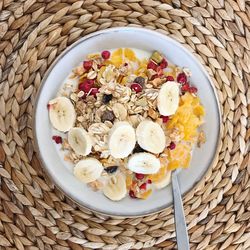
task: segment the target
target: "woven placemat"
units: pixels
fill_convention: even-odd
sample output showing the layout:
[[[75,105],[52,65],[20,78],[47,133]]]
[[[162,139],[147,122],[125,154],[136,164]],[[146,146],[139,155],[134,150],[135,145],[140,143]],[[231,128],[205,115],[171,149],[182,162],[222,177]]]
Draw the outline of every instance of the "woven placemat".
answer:
[[[37,90],[48,67],[65,48],[83,36],[94,31],[116,26],[142,26],[153,29],[170,36],[185,45],[205,66],[217,89],[222,109],[223,131],[216,163],[197,187],[185,196],[185,212],[189,230],[191,249],[250,249],[250,192],[249,139],[247,95],[249,90],[250,76],[250,2],[241,0],[234,1],[212,0],[155,1],[151,0],[93,0],[81,1],[71,0],[67,1],[61,0],[48,1],[36,0],[0,0],[0,9],[0,165],[0,249],[136,249],[146,248],[153,249],[172,249],[176,247],[173,213],[172,207],[158,214],[140,218],[126,219],[116,219],[94,214],[79,207],[57,190],[44,174],[34,151],[32,131],[32,110]]]

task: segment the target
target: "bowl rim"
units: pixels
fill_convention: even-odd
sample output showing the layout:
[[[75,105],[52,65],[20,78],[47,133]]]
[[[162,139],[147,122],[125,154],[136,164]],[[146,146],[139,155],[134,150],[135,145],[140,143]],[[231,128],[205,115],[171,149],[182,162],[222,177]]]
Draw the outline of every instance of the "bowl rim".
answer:
[[[33,107],[32,118],[32,130],[34,146],[37,158],[41,165],[46,175],[55,186],[57,188],[70,200],[77,204],[81,209],[81,207],[93,213],[115,218],[132,218],[148,216],[159,213],[168,208],[172,206],[173,204],[168,205],[147,213],[131,215],[123,215],[108,213],[103,212],[96,209],[89,208],[85,203],[85,205],[81,203],[75,199],[58,183],[53,179],[50,173],[49,167],[45,163],[41,155],[39,150],[39,146],[36,134],[36,115],[38,103],[42,90],[47,79],[50,73],[61,58],[62,58],[73,48],[79,44],[91,38],[107,33],[111,32],[128,31],[132,31],[145,32],[163,39],[168,39],[187,53],[196,64],[198,64],[203,73],[207,78],[212,88],[218,110],[218,117],[219,121],[218,136],[215,149],[214,154],[210,162],[208,167],[201,177],[199,181],[195,182],[191,188],[183,193],[182,196],[183,197],[192,190],[194,190],[204,178],[210,169],[212,169],[214,165],[219,152],[220,141],[222,137],[222,116],[220,102],[218,96],[217,91],[208,73],[205,68],[195,56],[184,46],[179,42],[171,37],[156,31],[147,28],[141,27],[119,27],[109,28],[97,31],[84,36],[76,41],[65,49],[53,62],[46,71],[42,79],[39,87],[35,97],[35,102]]]

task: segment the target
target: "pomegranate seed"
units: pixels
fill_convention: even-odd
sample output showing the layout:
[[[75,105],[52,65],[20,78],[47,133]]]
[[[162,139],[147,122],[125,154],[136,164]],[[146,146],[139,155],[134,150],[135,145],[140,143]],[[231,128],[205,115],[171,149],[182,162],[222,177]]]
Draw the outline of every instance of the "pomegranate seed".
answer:
[[[89,92],[93,86],[94,84],[94,80],[90,79],[92,80],[88,79],[86,79],[81,83],[79,84],[78,89],[85,92],[85,93],[89,93]]]
[[[176,145],[174,142],[171,142],[169,146],[167,147],[171,150],[175,149]]]
[[[167,76],[166,79],[168,81],[174,81],[174,77],[172,76]]]
[[[142,190],[146,190],[147,184],[148,183],[144,183],[142,184],[141,184],[139,188]]]
[[[140,173],[136,173],[135,175],[137,179],[142,180],[145,176],[145,175]]]
[[[47,109],[49,110],[51,108],[51,104],[47,104]]]
[[[97,88],[92,88],[91,92],[89,93],[92,95],[96,97],[96,94],[99,93],[99,89]]]
[[[134,191],[130,190],[129,192],[129,196],[132,198],[136,198]]]
[[[131,86],[131,89],[135,91],[137,93],[141,92],[142,90],[142,86],[141,85],[137,83],[133,83]]]
[[[151,69],[156,70],[157,69],[157,65],[152,61],[149,61],[148,66],[147,64],[147,69]]]
[[[102,52],[101,55],[104,60],[107,60],[110,56],[110,52],[106,50]]]
[[[186,92],[187,90],[188,92],[190,87],[188,83],[185,84],[181,87],[181,91]]]
[[[128,66],[128,63],[124,63],[124,66]]]
[[[167,123],[169,119],[169,116],[165,116],[161,115],[160,117],[162,118],[163,123]]]
[[[160,64],[160,67],[163,69],[167,67],[168,65],[168,64],[165,58],[164,57]]]
[[[90,59],[89,61],[84,61],[83,64],[84,69],[89,70],[92,68],[93,63]]]
[[[56,143],[57,144],[61,144],[62,142],[62,137],[60,136],[52,136],[52,138]]]
[[[197,93],[198,89],[195,87],[190,87],[188,91],[191,93]]]
[[[182,84],[186,84],[187,82],[187,77],[185,73],[179,73],[177,77],[177,82]]]
[[[151,178],[150,180],[149,178],[147,181],[148,184],[151,184],[152,182]]]

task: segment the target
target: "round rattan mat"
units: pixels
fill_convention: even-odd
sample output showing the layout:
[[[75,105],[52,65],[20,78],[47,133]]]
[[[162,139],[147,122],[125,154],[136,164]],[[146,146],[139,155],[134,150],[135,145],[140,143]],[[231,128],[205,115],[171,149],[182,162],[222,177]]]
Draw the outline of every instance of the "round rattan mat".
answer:
[[[223,125],[222,138],[216,163],[194,190],[185,196],[185,212],[189,230],[191,249],[250,249],[250,191],[249,140],[247,95],[250,81],[250,1],[196,0],[171,1],[137,0],[91,0],[83,1],[71,0],[67,1],[61,0],[52,1],[32,0],[21,1],[3,0],[0,4],[0,143],[0,249],[138,249],[142,248],[157,249],[172,249],[176,247],[172,207],[158,214],[140,218],[124,219],[110,218],[92,213],[80,208],[57,190],[44,174],[34,151],[32,133],[32,110],[37,90],[45,72],[52,62],[65,48],[84,35],[98,30],[116,26],[143,26],[169,35],[183,44],[196,55],[205,66],[217,89],[221,105]]]

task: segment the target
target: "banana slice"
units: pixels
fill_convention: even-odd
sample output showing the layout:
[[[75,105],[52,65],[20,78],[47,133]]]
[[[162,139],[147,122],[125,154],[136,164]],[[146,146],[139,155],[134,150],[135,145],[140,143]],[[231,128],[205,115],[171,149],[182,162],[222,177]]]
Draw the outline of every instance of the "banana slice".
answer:
[[[66,132],[70,130],[74,125],[76,117],[76,115],[75,110],[73,105],[69,99],[65,97],[57,97],[49,102],[50,106],[49,110],[49,114],[50,120],[54,128],[62,132]]]
[[[85,183],[88,183],[97,180],[101,175],[103,168],[101,162],[94,158],[86,158],[86,159],[79,161],[75,166],[73,172],[76,178]]]
[[[122,174],[119,174],[111,176],[104,188],[103,191],[104,195],[110,199],[114,201],[118,201],[122,199],[126,196],[127,191],[126,186],[126,182],[125,178]]]
[[[157,106],[159,111],[161,115],[168,116],[173,115],[176,111],[178,107],[179,103],[179,84],[173,81],[169,81],[162,85],[157,98]]]
[[[129,158],[128,163],[128,169],[136,173],[149,174],[153,174],[158,172],[160,168],[160,161],[157,157],[152,154],[148,153],[136,153]]]
[[[78,154],[84,156],[88,155],[91,151],[92,145],[93,145],[92,140],[90,136],[86,130],[82,128],[76,127],[72,128],[71,128],[68,134],[68,141],[73,150]]]
[[[127,122],[121,122],[116,122],[113,127],[110,131],[108,144],[110,153],[114,158],[124,158],[128,156],[131,153],[135,146],[136,141],[135,132],[134,128]]]
[[[161,189],[165,187],[170,184],[171,180],[171,171],[168,171],[164,177],[163,179],[158,182],[154,182],[154,186],[158,189]]]
[[[136,134],[138,143],[140,147],[147,151],[157,154],[163,151],[166,145],[166,137],[163,130],[159,124],[151,121],[149,120],[143,120],[138,126],[136,130]]]

